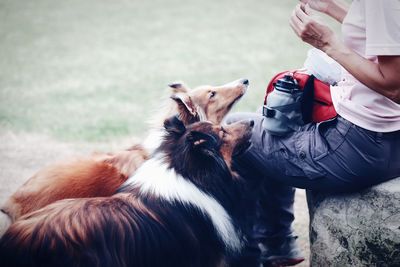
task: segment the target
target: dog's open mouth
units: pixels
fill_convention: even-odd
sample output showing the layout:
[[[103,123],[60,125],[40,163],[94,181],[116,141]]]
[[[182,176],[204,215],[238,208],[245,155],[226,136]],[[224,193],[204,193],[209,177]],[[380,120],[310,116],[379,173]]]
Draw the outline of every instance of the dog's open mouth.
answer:
[[[244,93],[244,92],[241,94],[232,101],[227,107],[228,112],[230,110],[231,110],[234,105],[243,97]]]
[[[234,100],[228,105],[227,110],[231,110],[232,108],[235,104],[240,98],[242,96],[239,97]]]

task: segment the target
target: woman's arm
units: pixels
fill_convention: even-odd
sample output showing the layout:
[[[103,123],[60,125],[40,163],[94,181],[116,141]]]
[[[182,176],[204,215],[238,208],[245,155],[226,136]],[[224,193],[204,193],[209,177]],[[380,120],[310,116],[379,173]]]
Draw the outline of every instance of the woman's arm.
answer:
[[[400,56],[378,56],[378,63],[375,63],[362,57],[342,44],[341,45],[327,46],[325,52],[340,64],[359,81],[373,90],[385,96],[400,105]]]
[[[359,81],[373,90],[387,97],[393,101],[400,104],[400,79],[398,74],[400,73],[400,56],[378,56],[378,63],[375,63],[362,57],[344,45],[336,36],[331,29],[312,18],[306,13],[306,9],[304,5],[298,5],[294,11],[290,20],[290,25],[298,36],[304,41],[321,50],[334,59]]]
[[[338,22],[342,23],[348,11],[349,7],[349,5],[345,2],[341,0],[300,0],[302,3],[307,4],[313,9],[326,14],[332,17],[338,21]]]

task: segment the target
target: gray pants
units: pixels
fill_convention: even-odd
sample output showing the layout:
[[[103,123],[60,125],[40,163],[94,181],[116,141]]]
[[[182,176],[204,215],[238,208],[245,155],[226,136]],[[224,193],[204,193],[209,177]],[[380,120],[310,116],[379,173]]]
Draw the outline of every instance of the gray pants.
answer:
[[[359,190],[382,182],[400,176],[400,131],[389,133],[378,133],[363,129],[340,117],[317,124],[313,123],[303,126],[301,130],[282,137],[270,135],[263,127],[264,116],[256,113],[238,113],[227,117],[227,123],[245,119],[252,119],[255,123],[252,138],[252,146],[243,154],[235,158],[235,166],[247,181],[250,193],[248,197],[248,217],[244,218],[250,229],[249,238],[261,243],[263,239],[287,236],[292,233],[291,225],[294,219],[293,213],[294,187],[335,193]],[[258,203],[254,208],[251,203]]]

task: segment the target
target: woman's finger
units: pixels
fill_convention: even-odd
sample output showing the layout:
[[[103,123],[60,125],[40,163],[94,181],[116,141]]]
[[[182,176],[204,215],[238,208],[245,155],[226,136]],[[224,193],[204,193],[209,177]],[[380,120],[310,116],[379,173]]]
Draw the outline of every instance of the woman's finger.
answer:
[[[299,4],[298,4],[295,9],[296,16],[303,22],[307,22],[309,20],[309,16],[303,11],[303,6],[305,5]]]
[[[293,27],[294,27],[296,31],[297,35],[299,35],[300,37],[301,32],[304,27],[303,24],[297,16],[296,16],[295,12],[293,12],[291,17],[290,18],[290,23],[293,29]]]
[[[298,37],[300,37],[300,36],[301,33],[299,28],[295,23],[294,24],[292,20],[289,20],[289,24],[290,26]]]
[[[305,27],[303,23],[296,17],[298,16],[292,16],[290,20],[290,25],[295,32],[297,36],[301,38],[303,41],[307,33],[305,30]]]
[[[306,5],[305,3],[304,9],[304,13],[309,16],[311,16],[315,14],[313,10],[308,3]]]
[[[294,10],[291,17],[291,18],[296,25],[297,23],[300,27],[300,25],[304,25],[304,24],[298,17],[295,12]]]

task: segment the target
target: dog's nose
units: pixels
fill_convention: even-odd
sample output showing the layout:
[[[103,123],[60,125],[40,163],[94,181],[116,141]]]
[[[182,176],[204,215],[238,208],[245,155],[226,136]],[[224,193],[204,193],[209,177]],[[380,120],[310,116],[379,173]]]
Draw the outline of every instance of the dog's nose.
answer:
[[[254,120],[250,120],[249,123],[251,128],[252,127],[254,126]]]
[[[249,80],[248,79],[244,79],[240,82],[242,82],[242,84],[247,85],[249,85]]]

